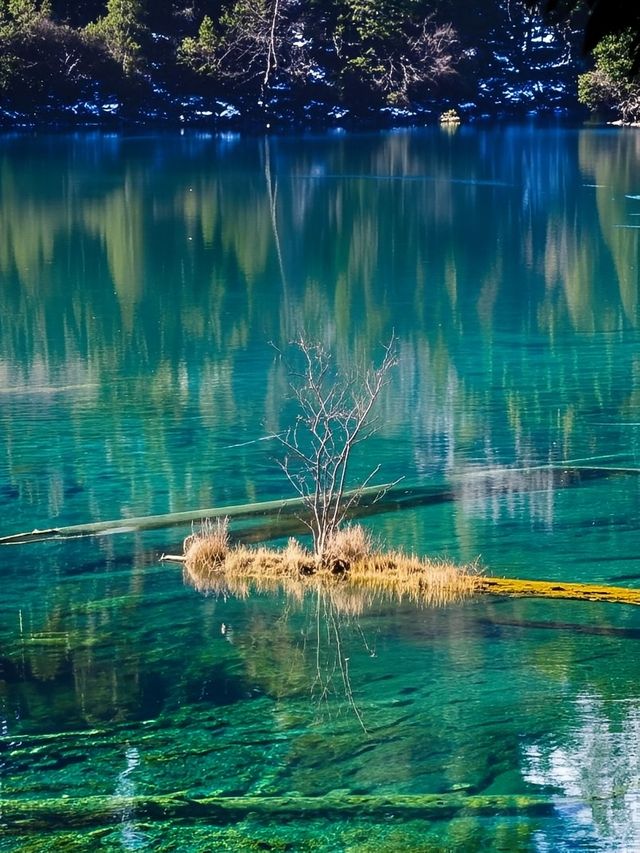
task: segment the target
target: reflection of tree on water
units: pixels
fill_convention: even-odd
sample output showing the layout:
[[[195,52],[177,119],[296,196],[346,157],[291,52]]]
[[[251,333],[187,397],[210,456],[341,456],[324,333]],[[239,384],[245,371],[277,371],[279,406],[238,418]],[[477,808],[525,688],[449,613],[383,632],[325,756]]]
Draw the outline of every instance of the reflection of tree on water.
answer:
[[[317,581],[287,579],[277,582],[267,580],[257,583],[224,577],[221,573],[210,577],[205,585],[197,585],[200,590],[224,599],[229,596],[245,599],[257,591],[284,594],[282,612],[275,622],[256,615],[244,632],[233,631],[232,643],[243,655],[248,676],[273,696],[282,699],[296,695],[309,694],[321,709],[330,709],[332,699],[344,700],[366,732],[366,724],[353,692],[349,662],[353,654],[375,656],[375,647],[362,630],[358,618],[365,610],[375,606],[376,596],[361,590],[347,589]],[[229,627],[225,625],[225,634],[229,634]]]
[[[336,599],[335,591],[318,586],[316,591],[315,654],[315,677],[312,687],[312,695],[317,695],[320,702],[324,700],[331,694],[336,692],[336,681],[339,680],[344,696],[363,729],[367,731],[365,722],[354,697],[349,669],[350,656],[348,648],[345,644],[344,629],[347,625],[344,614],[344,604]],[[354,625],[348,626],[355,629],[365,649],[370,655],[374,654],[357,620]]]
[[[620,704],[591,692],[576,695],[573,704],[574,719],[569,732],[560,743],[554,743],[555,738],[547,738],[539,743],[528,743],[523,749],[524,779],[539,786],[552,786],[564,797],[573,798],[583,804],[578,807],[573,803],[567,804],[558,796],[557,807],[560,815],[574,827],[572,838],[575,843],[596,838],[621,850],[640,850],[640,705],[634,700]]]
[[[401,472],[414,467],[421,476],[464,470],[467,462],[503,465],[540,461],[540,448],[561,448],[566,459],[601,441],[585,414],[595,405],[619,411],[635,381],[632,355],[597,336],[637,325],[637,246],[631,224],[637,200],[627,199],[638,157],[636,143],[627,135],[616,136],[615,157],[597,134],[513,138],[511,129],[500,136],[462,134],[444,145],[438,134],[391,134],[357,142],[337,138],[298,147],[287,142],[186,137],[172,149],[156,141],[141,149],[121,138],[58,142],[51,152],[56,169],[41,164],[37,146],[14,158],[11,142],[3,147],[0,219],[2,391],[39,389],[39,406],[73,426],[54,455],[19,458],[21,446],[39,447],[28,411],[1,424],[10,483],[25,508],[35,504],[55,516],[75,507],[82,518],[105,517],[105,500],[92,475],[94,464],[114,478],[120,504],[137,514],[177,507],[188,490],[203,507],[225,498],[214,477],[189,478],[176,447],[189,446],[191,459],[208,457],[216,468],[233,467],[243,500],[262,487],[254,474],[262,465],[254,447],[229,453],[229,435],[255,438],[261,420],[277,432],[279,386],[266,351],[266,340],[285,341],[304,328],[322,329],[339,359],[369,356],[394,325],[401,339],[401,380],[385,402],[385,436],[403,436]],[[109,438],[86,461],[81,441],[89,410]],[[585,334],[592,337],[598,373],[581,369]],[[43,490],[40,473],[53,457],[66,460]],[[146,464],[150,456],[167,481],[160,491]],[[567,182],[604,184],[577,196]],[[177,152],[174,171],[162,170],[168,151]],[[530,341],[530,348],[510,345],[504,333]],[[200,439],[209,426],[216,430],[215,446]],[[490,205],[496,216],[476,216]],[[95,162],[104,167],[97,182]]]

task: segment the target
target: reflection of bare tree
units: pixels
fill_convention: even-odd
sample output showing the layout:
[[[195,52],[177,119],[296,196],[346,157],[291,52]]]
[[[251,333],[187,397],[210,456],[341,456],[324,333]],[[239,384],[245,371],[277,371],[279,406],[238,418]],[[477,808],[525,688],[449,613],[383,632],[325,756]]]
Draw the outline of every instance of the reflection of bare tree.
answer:
[[[344,698],[365,731],[364,719],[355,698],[350,675],[350,656],[354,652],[353,641],[357,641],[358,651],[373,655],[373,650],[360,625],[359,617],[376,603],[377,595],[339,585],[333,585],[316,578],[256,578],[249,580],[219,572],[211,574],[204,584],[185,571],[185,579],[201,591],[223,598],[232,597],[247,599],[254,594],[285,595],[281,614],[277,622],[254,618],[244,635],[233,630],[232,641],[243,653],[247,670],[255,682],[264,686],[268,693],[281,698],[297,694],[304,688],[321,706],[327,706],[331,697]],[[298,626],[297,618],[302,613],[304,622]]]
[[[240,551],[246,557],[244,562],[231,552],[236,568],[213,567],[187,559],[184,565],[184,581],[202,592],[224,598],[231,596],[246,599],[255,594],[283,595],[285,603],[281,616],[276,625],[263,623],[261,630],[252,629],[245,638],[234,632],[233,643],[243,648],[247,666],[258,683],[268,684],[270,692],[280,697],[283,686],[297,693],[300,682],[300,667],[304,665],[308,691],[323,707],[331,697],[343,698],[366,732],[365,718],[356,700],[350,673],[351,655],[356,654],[375,655],[361,627],[360,618],[387,602],[411,601],[423,607],[457,601],[472,589],[473,578],[446,565],[434,566],[430,582],[426,581],[417,561],[405,557],[406,568],[400,577],[394,577],[393,560],[366,573],[348,572],[342,577],[320,574],[290,573],[273,566],[276,553],[260,548],[254,552],[263,565],[252,568],[248,551]],[[294,612],[304,615],[304,623],[297,631],[290,623]],[[274,654],[280,662],[276,673],[272,666]]]
[[[312,696],[316,691],[320,702],[326,699],[334,690],[338,679],[348,704],[364,731],[367,731],[363,717],[354,697],[349,670],[349,658],[343,637],[344,618],[344,602],[337,601],[334,592],[336,591],[318,584],[316,588],[315,623],[315,677],[311,688]],[[372,653],[361,628],[356,620],[355,625],[367,652]]]

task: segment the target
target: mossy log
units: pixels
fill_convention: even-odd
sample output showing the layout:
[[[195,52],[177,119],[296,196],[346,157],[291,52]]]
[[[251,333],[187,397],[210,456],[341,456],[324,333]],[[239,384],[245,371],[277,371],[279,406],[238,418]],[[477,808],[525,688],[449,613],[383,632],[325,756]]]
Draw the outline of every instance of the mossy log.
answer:
[[[579,600],[586,601],[602,601],[638,605],[640,604],[640,589],[636,589],[589,583],[569,583],[558,581],[526,580],[521,579],[478,576],[476,590],[480,592],[495,595],[518,597],[534,597]]]
[[[250,815],[265,819],[362,818],[385,820],[390,817],[430,820],[440,820],[462,815],[547,815],[553,812],[554,807],[550,798],[538,795],[467,795],[456,793],[415,795],[358,796],[335,793],[317,797],[300,796],[190,797],[184,793],[172,793],[168,795],[124,797],[92,796],[80,798],[30,799],[0,800],[0,812],[5,831],[20,832],[59,828],[85,827],[121,822],[123,818],[141,820],[199,819],[222,824],[238,821]]]

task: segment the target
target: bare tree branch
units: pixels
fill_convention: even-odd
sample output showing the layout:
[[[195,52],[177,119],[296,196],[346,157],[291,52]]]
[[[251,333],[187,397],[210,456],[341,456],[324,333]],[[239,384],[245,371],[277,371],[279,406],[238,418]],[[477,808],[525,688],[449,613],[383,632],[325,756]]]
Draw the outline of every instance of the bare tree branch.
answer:
[[[356,505],[361,495],[361,490],[370,484],[381,467],[377,464],[349,497],[345,499],[352,451],[355,446],[371,436],[377,429],[377,421],[371,419],[371,412],[383,388],[388,383],[390,370],[397,364],[395,334],[383,348],[383,356],[379,366],[343,374],[337,371],[330,354],[319,344],[313,343],[302,337],[292,343],[294,354],[303,361],[298,369],[274,346],[288,371],[293,398],[298,408],[294,426],[276,436],[284,451],[284,457],[277,462],[296,492],[303,500],[308,516],[302,519],[312,534],[315,553],[321,558],[348,511]]]

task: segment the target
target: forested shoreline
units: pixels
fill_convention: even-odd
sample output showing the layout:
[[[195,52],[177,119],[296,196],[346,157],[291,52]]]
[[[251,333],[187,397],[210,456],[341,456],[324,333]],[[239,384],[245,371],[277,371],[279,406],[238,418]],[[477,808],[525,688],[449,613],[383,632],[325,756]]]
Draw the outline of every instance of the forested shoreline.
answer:
[[[463,117],[572,110],[577,107],[577,77],[582,68],[580,14],[556,21],[522,0],[484,0],[480,5],[439,0],[190,0],[0,0],[0,123],[7,125],[141,122],[215,125],[314,125],[435,120],[444,109],[454,109]]]
[[[473,5],[449,0],[144,0],[0,0],[0,126],[136,123],[247,127],[426,123],[453,109],[461,118],[566,113],[589,107],[629,123],[640,118],[640,90],[633,61],[635,38],[632,30],[602,36],[592,58],[585,59],[582,48],[588,10],[576,2],[576,10],[555,15],[542,0],[485,0]]]

